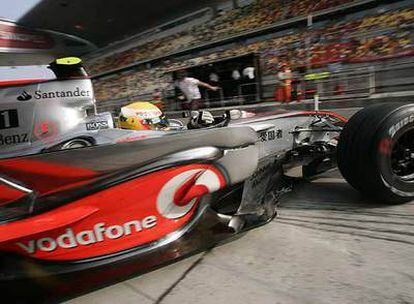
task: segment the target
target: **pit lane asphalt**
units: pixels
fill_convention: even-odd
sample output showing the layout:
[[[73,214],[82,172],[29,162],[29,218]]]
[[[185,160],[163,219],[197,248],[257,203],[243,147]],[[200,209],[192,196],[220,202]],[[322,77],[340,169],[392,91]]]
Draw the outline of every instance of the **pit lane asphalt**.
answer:
[[[71,300],[66,303],[146,303],[216,303],[288,303],[414,303],[414,202],[401,205],[381,205],[371,201],[364,201],[357,192],[344,181],[337,170],[325,174],[310,182],[305,181],[296,186],[295,190],[282,198],[278,218],[267,225],[251,231],[239,239],[211,250],[141,276],[98,290]],[[351,108],[336,111],[345,116],[351,116],[357,109]]]

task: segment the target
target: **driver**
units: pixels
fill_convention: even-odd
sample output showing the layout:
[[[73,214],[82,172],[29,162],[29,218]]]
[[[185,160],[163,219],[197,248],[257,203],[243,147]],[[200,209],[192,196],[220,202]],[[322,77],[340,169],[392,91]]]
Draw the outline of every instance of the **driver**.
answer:
[[[174,120],[169,121],[161,110],[154,105],[148,102],[136,102],[121,108],[118,125],[121,129],[142,130],[151,130],[164,131],[174,129],[178,128],[171,124]],[[237,119],[241,118],[241,111],[237,110],[226,111],[223,115],[214,117],[211,112],[203,110],[204,111],[194,111],[190,112],[190,119],[187,125],[187,129],[198,129],[221,125],[221,124],[225,125],[231,119]],[[182,126],[177,129],[181,129],[183,125]]]
[[[121,108],[121,111],[119,117],[119,127],[123,129],[140,130],[169,130],[170,126],[168,121],[163,113],[159,108],[152,104],[148,102],[135,102]]]

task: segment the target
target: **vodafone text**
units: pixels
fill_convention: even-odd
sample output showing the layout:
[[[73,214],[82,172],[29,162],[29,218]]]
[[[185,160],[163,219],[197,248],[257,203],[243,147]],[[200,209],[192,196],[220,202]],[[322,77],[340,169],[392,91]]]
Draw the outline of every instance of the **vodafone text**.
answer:
[[[75,233],[71,228],[67,228],[65,232],[54,239],[51,237],[46,237],[38,239],[30,240],[24,243],[18,242],[15,244],[30,254],[34,254],[37,251],[50,252],[60,248],[66,249],[89,245],[96,243],[105,241],[107,239],[117,239],[134,233],[138,233],[144,230],[154,228],[157,224],[157,217],[152,215],[146,217],[141,220],[133,220],[120,225],[114,225],[106,227],[104,222],[96,223],[91,230],[86,230]]]

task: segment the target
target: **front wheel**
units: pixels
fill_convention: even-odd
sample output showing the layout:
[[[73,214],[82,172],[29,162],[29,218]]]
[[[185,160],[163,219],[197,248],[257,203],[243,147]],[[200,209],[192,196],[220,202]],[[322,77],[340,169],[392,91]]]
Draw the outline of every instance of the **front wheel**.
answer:
[[[387,103],[365,108],[353,116],[346,125],[340,136],[338,147],[338,166],[345,179],[355,188],[367,196],[372,197],[379,201],[393,203],[406,202],[414,199],[414,104],[404,105],[392,103]]]

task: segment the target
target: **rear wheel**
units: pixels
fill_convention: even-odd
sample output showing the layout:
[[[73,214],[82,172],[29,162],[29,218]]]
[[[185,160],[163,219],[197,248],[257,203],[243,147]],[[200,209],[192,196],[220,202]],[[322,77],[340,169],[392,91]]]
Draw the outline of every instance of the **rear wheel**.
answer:
[[[414,200],[414,105],[404,105],[387,103],[365,108],[352,117],[346,125],[340,137],[338,147],[338,166],[345,179],[355,188],[367,196],[375,198],[380,201],[394,203]]]

